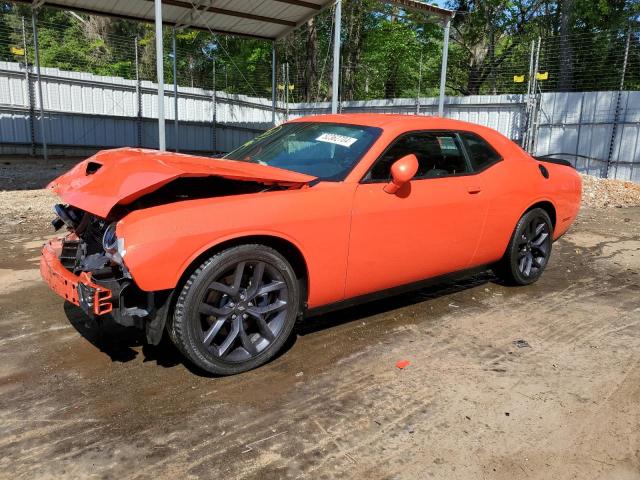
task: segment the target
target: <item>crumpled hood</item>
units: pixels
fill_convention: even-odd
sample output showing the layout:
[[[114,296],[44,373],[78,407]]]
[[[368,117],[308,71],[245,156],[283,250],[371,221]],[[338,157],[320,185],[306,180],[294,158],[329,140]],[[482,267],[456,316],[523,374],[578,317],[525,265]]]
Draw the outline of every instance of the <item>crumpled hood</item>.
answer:
[[[102,151],[81,162],[48,185],[66,203],[104,218],[108,215],[112,208],[119,204],[126,205],[147,194],[180,177],[194,177],[217,176],[235,180],[260,182],[268,185],[301,186],[315,179],[315,177],[283,169],[253,163],[193,156],[168,152],[131,148],[122,148]]]

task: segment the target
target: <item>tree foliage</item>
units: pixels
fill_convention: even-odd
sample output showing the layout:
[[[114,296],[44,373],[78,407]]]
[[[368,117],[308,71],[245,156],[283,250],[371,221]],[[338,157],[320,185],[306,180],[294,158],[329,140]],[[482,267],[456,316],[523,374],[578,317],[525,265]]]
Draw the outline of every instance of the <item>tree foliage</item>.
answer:
[[[457,11],[452,24],[447,89],[448,94],[521,93],[527,85],[513,82],[513,77],[528,74],[532,47],[541,37],[540,70],[551,74],[544,88],[561,90],[612,89],[619,83],[627,34],[631,31],[629,63],[626,84],[629,88],[640,88],[640,40],[638,25],[640,0],[449,0],[445,6]],[[443,26],[437,19],[376,0],[343,0],[341,95],[342,100],[426,96],[438,94]],[[80,14],[46,7],[40,11],[38,21],[42,66],[128,78],[155,80],[155,47],[153,26],[147,23]],[[218,90],[269,97],[271,89],[271,44],[263,41],[217,35],[189,29],[176,31],[178,81],[179,85],[211,88],[214,83]],[[333,9],[327,9],[277,43],[279,93],[287,91],[291,101],[322,101],[331,97]],[[23,45],[22,18],[26,20],[26,37],[29,63],[33,62],[33,37],[30,26],[30,8],[10,3],[0,3],[0,60],[24,61],[23,57],[12,53],[11,47]],[[164,28],[165,78],[168,83],[173,81],[172,30]],[[138,46],[138,61],[136,65],[135,38]]]

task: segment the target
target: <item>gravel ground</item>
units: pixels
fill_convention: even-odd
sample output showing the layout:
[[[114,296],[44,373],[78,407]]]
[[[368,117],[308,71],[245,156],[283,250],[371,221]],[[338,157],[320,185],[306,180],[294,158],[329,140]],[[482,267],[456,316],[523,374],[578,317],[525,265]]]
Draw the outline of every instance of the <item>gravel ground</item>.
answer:
[[[640,206],[640,184],[624,181],[607,179],[603,179],[592,176],[582,174],[583,190],[583,195],[582,202],[583,206],[596,208],[621,207]]]
[[[0,162],[0,190],[30,190],[42,188],[49,182],[69,169],[80,159],[55,159],[48,162],[19,159],[5,159]]]
[[[56,197],[44,188],[49,182],[69,169],[75,164],[76,160],[57,160],[49,163],[19,160],[14,161],[6,160],[0,164],[0,210],[3,220],[0,224],[0,233],[13,232],[31,232],[52,220],[52,206],[59,201]]]
[[[88,323],[80,310],[64,303],[38,278],[39,247],[52,230],[42,223],[39,232],[0,234],[0,478],[21,480],[78,479],[313,479],[426,480],[512,479],[563,480],[637,479],[640,468],[640,278],[640,208],[584,209],[568,234],[554,244],[550,266],[537,284],[520,288],[503,287],[484,274],[453,284],[446,284],[310,319],[301,326],[278,358],[257,370],[229,378],[212,378],[188,365],[167,341],[156,347],[145,345],[139,332],[106,322],[101,328]],[[401,371],[395,364],[402,359],[411,363]]]
[[[590,208],[640,204],[638,189],[620,182],[584,178],[586,204],[570,232],[554,244],[550,266],[537,284],[518,289],[496,284],[489,273],[310,319],[300,327],[279,357],[259,369],[229,378],[212,378],[191,367],[166,340],[156,347],[145,345],[140,332],[105,322],[101,327],[88,323],[80,310],[61,301],[40,279],[38,267],[40,245],[54,233],[48,225],[55,197],[41,187],[71,166],[69,162],[56,165],[3,166],[0,181],[0,205],[5,219],[0,226],[0,400],[0,478],[23,479],[80,478],[126,479],[223,478],[269,479],[282,478],[454,479],[633,479],[640,473],[640,304],[640,208]],[[395,367],[400,359],[411,362],[403,371]]]

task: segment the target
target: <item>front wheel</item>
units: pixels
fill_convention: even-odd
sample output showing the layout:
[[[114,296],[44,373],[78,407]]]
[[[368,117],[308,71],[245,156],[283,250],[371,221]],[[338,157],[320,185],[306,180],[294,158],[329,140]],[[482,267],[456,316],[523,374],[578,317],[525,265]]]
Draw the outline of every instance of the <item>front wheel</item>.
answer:
[[[540,208],[534,208],[523,215],[516,226],[504,256],[493,268],[495,274],[508,284],[517,285],[527,285],[537,281],[542,274],[549,260],[551,254],[553,229],[551,220],[546,211]]]
[[[184,285],[176,303],[170,336],[180,351],[195,364],[209,372],[220,375],[231,375],[252,369],[269,361],[281,348],[289,336],[295,323],[301,305],[299,284],[293,269],[286,259],[276,251],[263,245],[252,244],[233,247],[214,255],[197,268]]]

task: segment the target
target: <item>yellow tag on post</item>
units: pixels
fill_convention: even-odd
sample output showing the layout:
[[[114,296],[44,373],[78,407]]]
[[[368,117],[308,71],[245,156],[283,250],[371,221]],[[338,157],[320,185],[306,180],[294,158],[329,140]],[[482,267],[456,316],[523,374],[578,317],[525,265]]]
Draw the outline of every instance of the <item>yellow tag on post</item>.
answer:
[[[25,52],[23,48],[16,47],[11,45],[10,50],[13,55],[20,56],[24,56]]]
[[[547,72],[537,72],[536,75],[536,79],[540,81],[543,81],[548,80],[549,76],[549,73]]]

